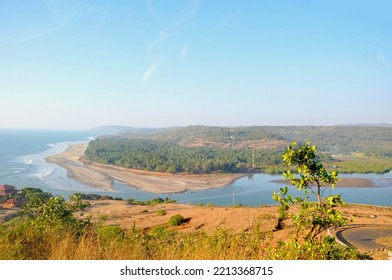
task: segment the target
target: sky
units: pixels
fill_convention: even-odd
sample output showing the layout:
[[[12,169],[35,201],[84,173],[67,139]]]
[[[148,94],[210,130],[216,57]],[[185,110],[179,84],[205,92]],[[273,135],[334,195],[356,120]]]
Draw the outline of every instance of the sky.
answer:
[[[123,125],[137,127],[164,127],[198,125],[231,126],[276,125],[326,125],[368,123],[392,123],[392,1],[331,0],[327,1],[229,0],[222,1],[200,0],[66,0],[0,0],[0,128],[61,129],[87,129],[102,125]]]

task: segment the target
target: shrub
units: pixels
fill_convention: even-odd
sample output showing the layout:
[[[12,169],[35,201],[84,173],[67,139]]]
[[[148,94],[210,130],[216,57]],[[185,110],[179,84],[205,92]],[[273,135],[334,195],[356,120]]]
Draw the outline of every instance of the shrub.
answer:
[[[151,236],[157,238],[164,240],[171,240],[175,236],[175,232],[167,229],[163,226],[161,225],[153,228],[152,229],[150,233]]]
[[[125,237],[125,230],[119,226],[117,225],[107,225],[109,226],[104,226],[100,227],[97,229],[99,237],[101,238],[105,241],[112,241],[116,239],[121,239]]]
[[[182,215],[178,214],[177,214],[173,216],[169,219],[168,224],[171,226],[177,226],[182,224],[185,223],[185,219]]]
[[[148,204],[154,205],[159,204],[164,202],[165,201],[161,198],[157,198],[150,200],[150,203]]]
[[[163,216],[167,214],[167,211],[165,210],[158,210],[157,213],[158,216]]]
[[[372,259],[369,255],[361,253],[353,247],[340,245],[331,237],[327,236],[320,240],[312,240],[304,242],[300,242],[293,240],[286,242],[279,242],[276,250],[272,250],[273,254],[271,254],[272,259],[285,260],[367,260]]]

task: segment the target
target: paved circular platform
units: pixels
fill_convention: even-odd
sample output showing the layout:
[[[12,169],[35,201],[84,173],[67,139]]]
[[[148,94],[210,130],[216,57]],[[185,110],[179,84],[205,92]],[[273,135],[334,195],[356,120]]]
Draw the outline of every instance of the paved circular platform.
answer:
[[[377,226],[365,225],[363,226],[358,226],[340,229],[335,232],[336,237],[342,242],[346,244],[351,245],[359,249],[366,250],[384,249],[391,250],[392,248],[391,246],[381,245],[376,242],[377,239],[383,237],[392,237],[392,226]]]

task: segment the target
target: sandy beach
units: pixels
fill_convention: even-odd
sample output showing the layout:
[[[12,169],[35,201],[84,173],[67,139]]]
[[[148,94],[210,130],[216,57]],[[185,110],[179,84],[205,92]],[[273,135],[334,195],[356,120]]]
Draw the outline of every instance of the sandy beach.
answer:
[[[88,145],[89,144],[76,144],[70,146],[65,152],[53,155],[46,158],[48,162],[56,164],[66,169],[69,177],[83,184],[105,190],[112,190],[115,180],[125,183],[146,191],[161,194],[200,190],[223,187],[246,175],[242,174],[220,174],[198,175],[175,175],[141,171],[99,164],[83,162],[82,157]]]

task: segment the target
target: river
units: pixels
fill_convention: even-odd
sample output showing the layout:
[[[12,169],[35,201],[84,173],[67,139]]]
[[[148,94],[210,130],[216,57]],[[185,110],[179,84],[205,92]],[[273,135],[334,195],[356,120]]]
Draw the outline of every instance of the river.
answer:
[[[97,193],[101,195],[108,195],[125,199],[130,198],[137,200],[147,200],[158,197],[169,197],[183,203],[226,205],[235,205],[239,204],[255,206],[276,203],[272,199],[272,193],[280,188],[281,184],[273,181],[282,179],[282,175],[257,174],[239,179],[230,185],[222,188],[168,195],[159,195],[143,191],[131,186],[116,182],[113,191],[106,192],[83,185],[67,177],[65,169],[45,161],[45,157],[65,150],[70,143],[79,143],[86,142],[94,136],[92,132],[84,131],[40,131],[0,130],[0,184],[9,184],[14,185],[18,188],[29,187],[37,187],[49,192],[66,197],[75,192],[90,193]],[[338,188],[325,190],[324,195],[335,194],[341,194],[344,200],[351,203],[372,204],[386,206],[392,205],[392,172],[385,174],[342,174],[338,177],[357,178],[368,178],[379,179],[382,184],[376,188]],[[294,195],[298,192],[292,187],[291,191]]]

